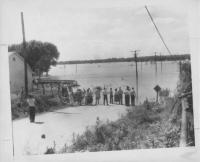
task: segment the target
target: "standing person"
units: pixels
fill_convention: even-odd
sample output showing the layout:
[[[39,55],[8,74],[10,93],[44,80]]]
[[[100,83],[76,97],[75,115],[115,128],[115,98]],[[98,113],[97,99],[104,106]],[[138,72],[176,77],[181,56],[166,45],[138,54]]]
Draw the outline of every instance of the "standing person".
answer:
[[[93,93],[91,89],[89,87],[89,104],[92,105],[93,103]]]
[[[127,87],[124,94],[125,94],[125,104],[126,106],[130,106],[130,93],[128,85]]]
[[[69,91],[69,100],[71,105],[73,106],[74,104],[74,98],[73,89],[70,87],[68,91]]]
[[[81,89],[77,89],[76,93],[77,97],[78,104],[81,106],[82,102],[82,98],[83,94],[82,96],[82,90]]]
[[[113,91],[111,87],[110,90],[110,104],[113,104]]]
[[[87,89],[85,95],[85,105],[88,105],[88,99],[89,93],[89,89]]]
[[[83,99],[83,102],[86,106],[86,91],[83,87],[83,95],[82,93],[83,97],[82,95]]]
[[[123,92],[120,86],[118,93],[119,97],[119,104],[122,105],[123,105]]]
[[[100,89],[98,87],[95,92],[96,100],[96,105],[100,104],[99,103],[100,97]]]
[[[24,98],[25,93],[24,92],[24,87],[21,87],[20,96],[20,98],[21,102]]]
[[[104,86],[103,95],[104,98],[103,99],[104,106],[106,101],[107,105],[108,105],[108,102],[107,91],[105,87]]]
[[[27,99],[27,101],[29,108],[29,116],[30,122],[35,122],[35,110],[36,112],[35,107],[35,98],[31,95],[29,95]]]
[[[131,105],[134,106],[135,106],[135,98],[136,94],[134,88],[132,88],[131,93]]]
[[[116,87],[114,94],[114,99],[115,103],[119,102],[119,98],[117,89]]]

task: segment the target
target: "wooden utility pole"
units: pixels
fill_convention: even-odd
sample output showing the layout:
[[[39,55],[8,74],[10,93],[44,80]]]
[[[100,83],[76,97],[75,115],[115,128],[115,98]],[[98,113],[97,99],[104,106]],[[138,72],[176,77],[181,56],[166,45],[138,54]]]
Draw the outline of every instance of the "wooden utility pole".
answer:
[[[66,75],[66,65],[64,63],[64,75]]]
[[[182,63],[183,62],[179,61],[179,72],[181,75],[182,67]]]
[[[161,73],[162,71],[162,57],[160,52],[160,57],[161,69]]]
[[[155,73],[157,77],[157,57],[156,53],[158,52],[155,52],[155,60],[154,58],[155,64]]]
[[[23,42],[23,50],[24,64],[24,80],[25,94],[26,98],[28,94],[28,82],[27,67],[27,61],[26,50],[26,46],[25,33],[24,20],[23,16],[23,12],[21,12],[21,20],[22,28]]]
[[[137,56],[137,52],[140,50],[135,50],[130,52],[134,52],[134,59],[136,66],[136,103],[140,102],[138,100],[139,93],[138,90],[138,72],[137,61],[138,63]]]

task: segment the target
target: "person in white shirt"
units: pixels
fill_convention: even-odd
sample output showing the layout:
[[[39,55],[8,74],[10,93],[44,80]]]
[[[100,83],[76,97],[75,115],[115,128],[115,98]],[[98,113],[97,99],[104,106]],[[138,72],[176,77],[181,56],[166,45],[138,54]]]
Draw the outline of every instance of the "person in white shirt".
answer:
[[[131,93],[131,105],[134,106],[135,106],[135,98],[136,94],[134,88],[132,88]]]
[[[103,95],[103,102],[105,106],[105,101],[108,106],[108,99],[107,95],[108,93],[106,88],[104,86]]]
[[[95,92],[96,100],[96,105],[100,104],[99,103],[100,97],[100,89],[97,88]]]
[[[31,95],[29,95],[27,99],[27,101],[29,108],[29,114],[30,122],[35,122],[35,110],[36,112],[35,107],[35,98]]]

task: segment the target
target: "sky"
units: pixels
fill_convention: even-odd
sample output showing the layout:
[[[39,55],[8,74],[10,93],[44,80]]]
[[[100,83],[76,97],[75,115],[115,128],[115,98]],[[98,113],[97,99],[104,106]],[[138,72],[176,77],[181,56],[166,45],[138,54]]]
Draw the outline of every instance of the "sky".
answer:
[[[75,60],[96,59],[119,57],[131,57],[132,55],[131,50],[140,50],[139,55],[141,56],[152,55],[157,51],[163,55],[169,54],[159,37],[150,19],[144,6],[146,5],[165,40],[167,45],[173,54],[182,54],[189,53],[188,15],[188,6],[189,2],[186,0],[104,0],[6,0],[2,0],[0,9],[1,19],[0,24],[3,30],[1,39],[8,44],[22,43],[22,34],[20,14],[22,10],[24,14],[26,41],[37,40],[45,42],[50,42],[56,45],[60,53],[59,61]]]

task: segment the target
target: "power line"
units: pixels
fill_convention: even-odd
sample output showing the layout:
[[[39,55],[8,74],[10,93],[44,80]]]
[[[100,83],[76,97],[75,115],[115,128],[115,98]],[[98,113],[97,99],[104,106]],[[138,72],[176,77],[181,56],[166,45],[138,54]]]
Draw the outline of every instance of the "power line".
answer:
[[[160,32],[153,19],[153,18],[150,13],[146,5],[145,7],[150,18],[155,27],[158,34],[163,43],[167,50],[170,55],[172,55],[172,54],[165,42],[163,37]]]

